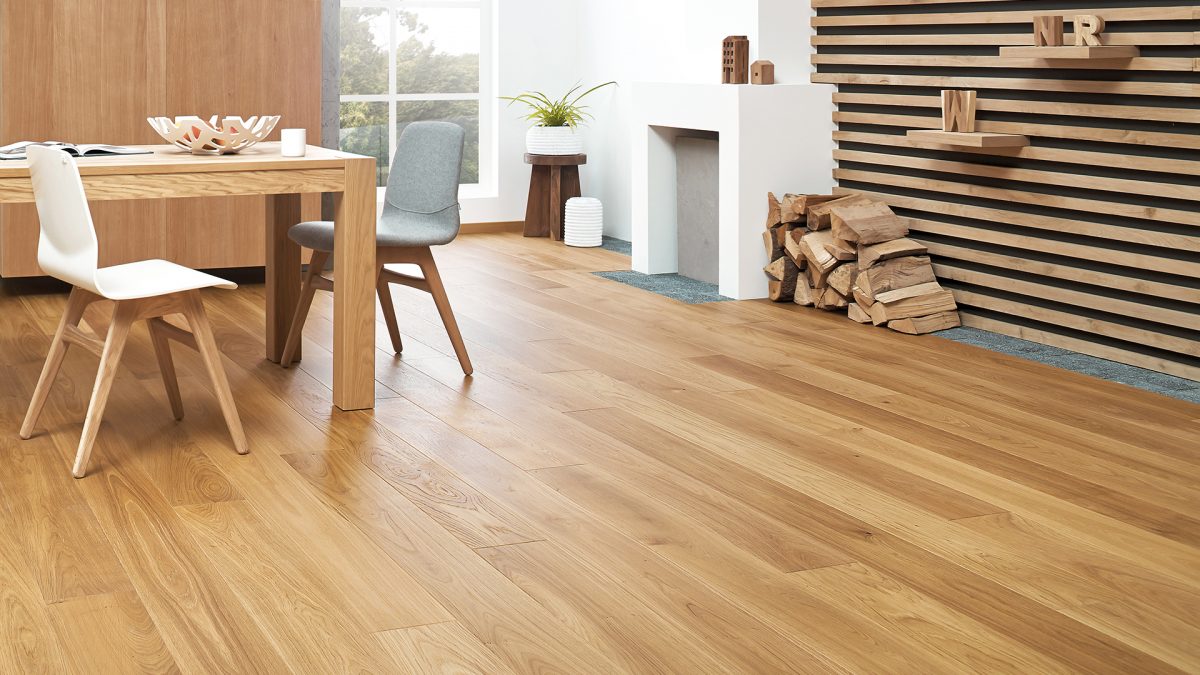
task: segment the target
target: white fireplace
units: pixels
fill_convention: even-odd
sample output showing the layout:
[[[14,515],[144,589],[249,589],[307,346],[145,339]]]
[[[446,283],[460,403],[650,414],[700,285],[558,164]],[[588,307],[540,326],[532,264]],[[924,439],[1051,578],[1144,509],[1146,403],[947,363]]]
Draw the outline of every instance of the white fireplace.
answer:
[[[768,262],[761,235],[766,217],[766,192],[828,193],[833,187],[833,124],[830,112],[833,86],[808,84],[748,85],[633,83],[632,214],[632,269],[647,274],[673,273],[679,270],[677,235],[678,230],[675,138],[690,129],[719,134],[719,203],[718,262],[719,293],[730,298],[743,299],[766,297],[768,287],[761,268]]]

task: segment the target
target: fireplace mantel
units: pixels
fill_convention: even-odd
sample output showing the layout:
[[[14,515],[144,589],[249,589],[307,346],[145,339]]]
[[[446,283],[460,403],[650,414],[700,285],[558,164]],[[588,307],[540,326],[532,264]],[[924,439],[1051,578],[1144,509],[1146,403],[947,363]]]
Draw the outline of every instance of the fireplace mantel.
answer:
[[[742,85],[653,83],[633,83],[632,214],[632,238],[633,270],[648,274],[669,273],[678,271],[675,138],[683,130],[715,131],[719,136],[719,293],[734,299],[765,298],[768,288],[761,268],[767,261],[761,238],[766,212],[766,191],[828,193],[833,185],[831,86],[810,84]]]

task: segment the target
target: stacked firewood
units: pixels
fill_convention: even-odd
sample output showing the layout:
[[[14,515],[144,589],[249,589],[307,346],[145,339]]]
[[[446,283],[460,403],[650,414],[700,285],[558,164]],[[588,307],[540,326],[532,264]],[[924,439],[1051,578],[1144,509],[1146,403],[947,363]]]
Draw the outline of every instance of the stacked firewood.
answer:
[[[855,194],[846,196],[785,194],[782,200],[768,192],[769,213],[763,239],[771,262],[763,269],[769,278],[769,297],[776,302],[788,302],[830,310],[846,310],[852,321],[882,325],[909,334],[927,333],[961,325],[953,295],[938,284],[925,247],[908,237],[907,221],[893,213],[886,204]]]

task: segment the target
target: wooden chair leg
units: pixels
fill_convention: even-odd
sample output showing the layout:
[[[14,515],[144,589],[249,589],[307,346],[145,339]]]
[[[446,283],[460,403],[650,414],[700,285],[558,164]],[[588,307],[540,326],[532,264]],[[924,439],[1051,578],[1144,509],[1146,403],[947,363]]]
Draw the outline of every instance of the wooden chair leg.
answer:
[[[52,385],[59,371],[69,345],[63,337],[68,327],[77,327],[81,320],[86,307],[96,299],[94,295],[78,288],[72,288],[65,311],[51,343],[50,349],[19,433],[21,439],[29,439],[43,409]]]
[[[377,292],[385,321],[390,337],[394,352],[399,355],[403,349],[402,339],[399,331],[390,285],[383,277],[383,265],[380,265],[377,275]]]
[[[328,252],[314,251],[311,258],[303,280],[300,297],[291,324],[280,363],[285,368],[289,367],[293,360],[302,338],[303,327],[312,304],[316,289],[314,281],[321,273],[324,268],[330,254]]]
[[[109,328],[102,352],[96,380],[85,420],[82,434],[72,473],[77,479],[85,476],[94,442],[103,416],[107,401],[127,339],[131,327],[137,316],[138,301],[122,301],[117,303],[112,322]]]
[[[175,419],[182,420],[184,415],[183,406],[178,384],[177,376],[172,357],[168,338],[157,329],[152,321],[147,321],[152,342],[168,399]]]
[[[213,385],[216,396],[236,450],[240,455],[249,453],[248,445],[243,429],[221,360],[221,356],[216,344],[208,318],[205,312],[199,291],[188,291],[185,303],[185,314],[195,340],[197,349],[201,355]]]
[[[418,262],[450,339],[465,376],[473,374],[473,368],[443,285],[434,259],[430,248],[419,249],[417,256]]]

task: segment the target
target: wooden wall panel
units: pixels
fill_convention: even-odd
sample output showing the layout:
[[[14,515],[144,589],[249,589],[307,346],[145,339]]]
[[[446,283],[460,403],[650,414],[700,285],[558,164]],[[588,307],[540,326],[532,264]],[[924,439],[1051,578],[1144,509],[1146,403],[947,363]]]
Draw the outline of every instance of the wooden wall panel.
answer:
[[[140,144],[162,142],[144,120],[150,115],[282,114],[281,127],[305,127],[313,144],[320,139],[320,0],[37,0],[0,0],[0,144],[33,139]],[[102,265],[150,257],[161,257],[198,268],[255,266],[264,264],[264,206],[262,197],[92,204],[101,242]],[[0,276],[40,275],[36,265],[37,223],[32,205],[0,206]]]
[[[812,0],[817,11],[813,81],[835,84],[838,191],[869,193],[911,219],[913,236],[929,246],[939,276],[961,304],[965,324],[1200,380],[1200,45],[1200,2],[1101,0],[1086,3],[1064,0]],[[999,58],[1000,46],[1032,44],[1032,16],[1063,14],[1070,39],[1070,16],[1086,12],[1107,19],[1106,44],[1140,46],[1141,57],[1119,61],[1070,62]],[[921,143],[904,137],[908,129],[940,129],[939,91],[944,88],[978,90],[978,131],[1029,135],[1030,147],[981,150]]]

